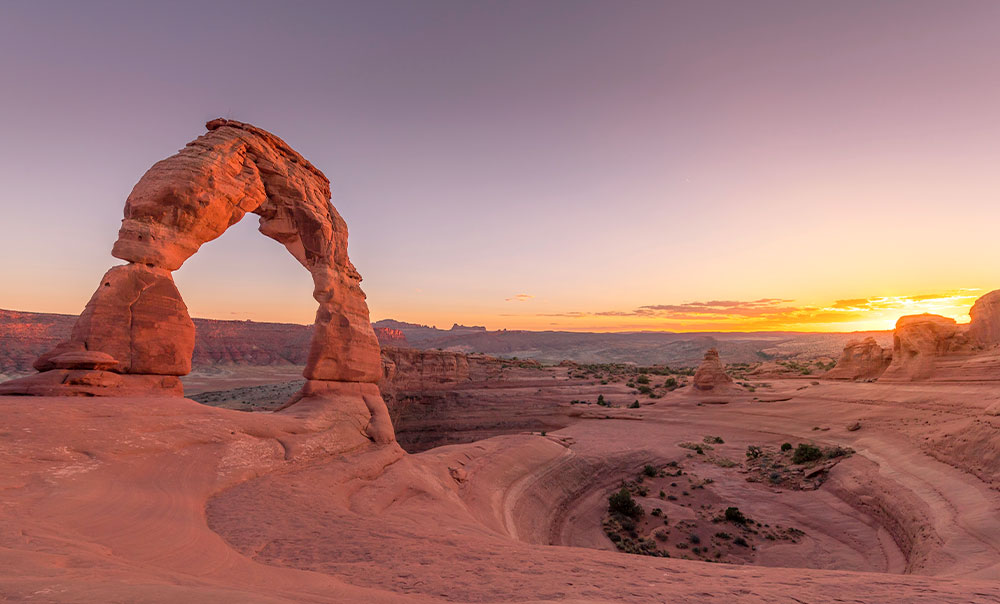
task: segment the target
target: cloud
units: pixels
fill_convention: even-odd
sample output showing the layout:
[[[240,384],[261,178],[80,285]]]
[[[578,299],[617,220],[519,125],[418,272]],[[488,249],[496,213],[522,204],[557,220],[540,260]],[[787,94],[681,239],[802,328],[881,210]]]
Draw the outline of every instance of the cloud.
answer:
[[[533,295],[521,293],[522,294],[517,294],[512,297],[504,299],[507,302],[526,302],[534,298]]]
[[[933,312],[934,308],[949,308],[970,305],[979,295],[971,292],[979,291],[972,289],[965,289],[952,292],[906,296],[882,296],[854,299],[837,300],[826,309],[834,311],[866,312],[884,310],[896,310],[917,309],[921,312]]]
[[[762,318],[776,316],[782,316],[816,310],[814,307],[796,306],[790,304],[793,300],[777,298],[766,298],[748,301],[723,300],[690,302],[681,304],[653,304],[640,306],[630,311],[613,310],[589,313],[593,316],[608,317],[642,317],[678,320],[709,320]]]
[[[795,300],[780,298],[764,298],[753,300],[717,300],[688,302],[679,304],[646,304],[629,310],[575,311],[541,313],[531,316],[579,320],[596,319],[635,319],[634,325],[662,328],[691,329],[788,330],[809,329],[812,325],[842,328],[864,328],[890,329],[900,316],[927,312],[947,316],[961,320],[978,295],[974,289],[962,289],[948,292],[905,296],[872,296],[865,298],[843,299],[824,305],[795,304]]]

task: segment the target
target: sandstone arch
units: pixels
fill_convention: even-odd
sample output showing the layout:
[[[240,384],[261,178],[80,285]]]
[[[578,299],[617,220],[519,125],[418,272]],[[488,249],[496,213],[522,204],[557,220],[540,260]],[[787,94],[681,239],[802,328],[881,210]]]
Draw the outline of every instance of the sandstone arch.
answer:
[[[366,428],[370,436],[382,441],[392,440],[392,428],[376,385],[381,373],[379,346],[370,323],[360,275],[347,257],[347,224],[330,203],[331,193],[327,177],[277,136],[248,124],[218,118],[206,124],[208,131],[176,154],[153,165],[138,182],[126,201],[123,222],[111,254],[130,264],[110,268],[75,325],[71,337],[34,362],[40,374],[0,385],[0,394],[108,396],[154,394],[183,394],[178,377],[190,371],[195,329],[171,276],[203,244],[218,237],[249,212],[260,216],[260,232],[282,244],[312,275],[318,308],[308,362],[303,374],[309,382],[294,402],[305,400],[362,400],[372,419]]]

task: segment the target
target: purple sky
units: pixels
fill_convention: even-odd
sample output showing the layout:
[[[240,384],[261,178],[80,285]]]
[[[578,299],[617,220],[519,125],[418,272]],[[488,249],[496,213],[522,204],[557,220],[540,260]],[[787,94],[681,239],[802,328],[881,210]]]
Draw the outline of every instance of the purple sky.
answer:
[[[282,137],[332,178],[335,205],[349,223],[351,257],[363,275],[373,317],[449,325],[451,321],[539,329],[673,329],[713,326],[668,313],[651,316],[635,309],[717,301],[781,300],[776,309],[839,309],[836,300],[903,300],[875,319],[818,312],[796,316],[820,329],[888,326],[901,308],[960,314],[973,293],[1000,287],[996,241],[1000,205],[1000,2],[780,2],[727,2],[65,2],[5,2],[0,9],[0,211],[0,308],[78,313],[109,266],[124,199],[144,171],[203,132],[203,122],[220,115],[254,123]],[[277,244],[256,233],[252,217],[205,247],[175,275],[193,316],[309,322],[315,310],[309,277]],[[787,326],[789,314],[763,325],[756,314],[724,315],[728,326]]]

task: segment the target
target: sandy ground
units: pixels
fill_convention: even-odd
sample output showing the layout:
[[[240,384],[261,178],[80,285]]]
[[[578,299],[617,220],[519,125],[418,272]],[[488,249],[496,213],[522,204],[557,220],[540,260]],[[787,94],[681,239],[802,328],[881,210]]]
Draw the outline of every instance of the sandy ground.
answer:
[[[406,455],[398,446],[376,447],[345,426],[323,432],[293,416],[212,408],[185,400],[0,398],[0,595],[14,601],[271,602],[543,602],[1000,602],[1000,494],[997,481],[998,418],[991,414],[1000,393],[995,385],[804,384],[775,382],[770,403],[756,402],[750,394],[707,399],[679,391],[634,410],[563,404],[569,426],[546,434],[513,434]],[[679,520],[694,507],[735,503],[755,520],[802,529],[803,539],[758,545],[741,566],[666,558],[619,554],[600,527],[609,492],[646,465],[674,462],[713,482],[691,502],[681,499],[667,512]],[[784,441],[850,446],[857,452],[835,466],[817,491],[792,491],[747,481],[742,468],[713,465],[677,443],[700,440],[710,434],[725,439],[712,453],[739,461],[748,445],[777,446]],[[667,505],[653,496],[644,506]]]

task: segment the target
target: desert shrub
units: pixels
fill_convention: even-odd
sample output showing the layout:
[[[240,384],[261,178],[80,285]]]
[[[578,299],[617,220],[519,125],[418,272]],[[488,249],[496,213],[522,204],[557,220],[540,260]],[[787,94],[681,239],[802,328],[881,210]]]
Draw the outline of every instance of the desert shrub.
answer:
[[[788,451],[792,449],[794,447],[790,444],[792,443],[785,442],[780,446],[781,451]]]
[[[677,387],[678,383],[675,377],[669,377],[664,381],[663,387],[672,389]]]
[[[677,501],[678,498],[674,495],[670,494],[672,495],[667,495],[667,500],[672,501]]]
[[[642,472],[645,476],[650,477],[656,477],[659,473],[658,469],[654,466],[649,464],[646,464],[643,469]]]
[[[733,540],[733,544],[744,547],[749,547],[748,543],[743,537],[739,536]]]
[[[700,544],[701,541],[699,535],[693,533],[689,535],[689,542],[693,544]]]
[[[650,383],[650,379],[647,375],[643,374],[638,376],[635,381],[639,384],[648,384]]]
[[[725,520],[737,524],[746,525],[749,519],[736,507],[729,506],[724,513]]]
[[[636,489],[639,495],[644,497],[648,495],[648,488],[644,486],[640,486]]]
[[[724,444],[724,440],[718,436],[704,436],[703,442],[707,444]]]
[[[705,454],[705,450],[713,450],[713,447],[710,445],[691,442],[680,442],[677,446],[684,448],[694,451],[699,454]]]
[[[628,407],[631,409],[636,409],[640,408],[640,404],[638,400],[636,400]]]
[[[610,406],[605,400],[605,399],[603,394],[599,395],[597,400],[597,404],[601,406]]]
[[[654,508],[651,513],[652,516],[662,516],[662,510],[659,508]]]
[[[732,537],[729,533],[725,532],[717,532],[715,535],[716,538],[723,540],[728,540],[732,539]]]
[[[747,446],[746,455],[747,459],[757,459],[762,455],[762,451],[761,447],[753,445]]]
[[[823,453],[819,447],[805,443],[800,443],[793,453],[792,459],[793,463],[800,464],[822,459]]]
[[[609,513],[616,514],[630,518],[640,518],[644,513],[643,508],[633,499],[631,495],[625,487],[609,496]]]
[[[720,467],[729,468],[737,466],[737,462],[722,456],[712,456],[708,458],[710,462]]]
[[[651,387],[647,385],[640,385],[638,388],[638,392],[645,395],[650,395],[654,392],[653,391]]]

